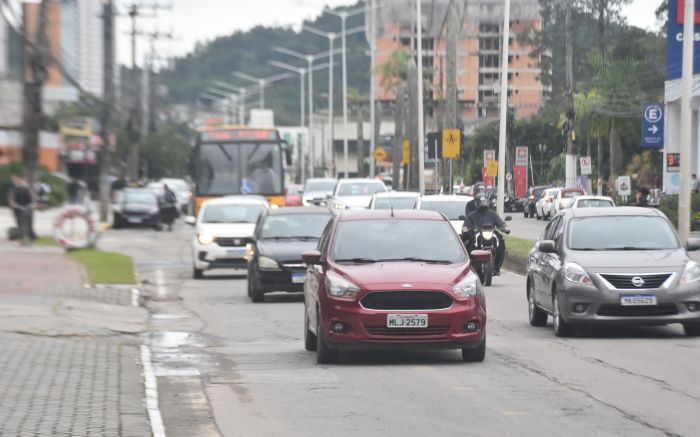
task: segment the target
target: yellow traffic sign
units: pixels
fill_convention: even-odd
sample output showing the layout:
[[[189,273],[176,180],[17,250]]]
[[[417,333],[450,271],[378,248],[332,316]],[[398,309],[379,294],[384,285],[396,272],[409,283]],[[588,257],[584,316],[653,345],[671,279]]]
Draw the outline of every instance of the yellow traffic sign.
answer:
[[[373,155],[374,159],[379,162],[383,161],[387,158],[388,154],[384,148],[382,147],[377,147],[374,152]]]
[[[410,163],[410,140],[404,138],[403,143],[402,165],[409,165]]]
[[[487,164],[487,176],[490,177],[494,177],[498,176],[498,161],[496,160],[489,160]]]
[[[461,133],[459,129],[443,129],[442,138],[442,158],[460,158],[461,140]]]

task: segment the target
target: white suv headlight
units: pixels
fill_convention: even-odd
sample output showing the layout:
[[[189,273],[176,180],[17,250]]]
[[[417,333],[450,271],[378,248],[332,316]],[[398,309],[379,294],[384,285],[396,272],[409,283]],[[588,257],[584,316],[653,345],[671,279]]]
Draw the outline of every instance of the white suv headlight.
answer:
[[[694,282],[700,280],[700,267],[696,262],[690,261],[686,264],[680,280],[680,284],[684,284]]]
[[[566,279],[571,282],[588,285],[592,284],[592,280],[585,270],[579,265],[575,263],[565,263],[563,271]]]
[[[465,298],[475,296],[481,293],[481,288],[482,286],[478,276],[470,272],[458,283],[451,289],[458,297]]]
[[[204,233],[200,234],[199,234],[197,238],[200,244],[204,245],[208,245],[214,242],[214,238],[211,234]]]
[[[360,287],[335,273],[329,271],[326,276],[326,289],[329,296],[337,298],[349,299],[350,300],[354,299],[360,291]]]
[[[271,258],[263,256],[258,257],[258,264],[260,268],[267,269],[277,269],[280,267],[279,266],[278,262]]]

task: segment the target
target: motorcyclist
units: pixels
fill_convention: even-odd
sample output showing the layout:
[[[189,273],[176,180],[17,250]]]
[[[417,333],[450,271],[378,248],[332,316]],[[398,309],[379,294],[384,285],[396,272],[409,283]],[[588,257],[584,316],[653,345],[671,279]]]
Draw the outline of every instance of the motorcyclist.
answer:
[[[169,229],[172,230],[172,224],[179,214],[178,215],[177,202],[177,197],[175,193],[165,184],[163,188],[164,189],[163,193],[160,198],[160,205],[161,217],[163,221],[167,224]]]
[[[473,199],[469,201],[466,205],[465,210],[465,219],[473,212],[477,210],[476,200],[479,195],[480,195],[482,191],[480,187],[475,187],[474,190],[473,195]]]
[[[466,229],[470,236],[477,232],[485,225],[491,225],[494,229],[498,229],[507,234],[510,234],[510,229],[497,213],[489,209],[489,202],[487,198],[484,194],[480,194],[475,197],[476,210],[470,213],[466,218],[463,224],[463,229]],[[495,255],[494,264],[494,275],[499,275],[505,256],[505,241],[500,233],[494,232],[499,242]]]

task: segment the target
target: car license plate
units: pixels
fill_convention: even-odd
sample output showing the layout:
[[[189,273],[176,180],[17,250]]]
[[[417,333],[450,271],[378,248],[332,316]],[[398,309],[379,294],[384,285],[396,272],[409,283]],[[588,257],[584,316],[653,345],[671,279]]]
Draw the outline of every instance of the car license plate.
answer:
[[[621,295],[620,300],[621,306],[650,306],[657,305],[657,299],[655,295],[651,294],[636,294],[634,295]]]
[[[227,255],[231,256],[235,256],[239,257],[245,255],[246,251],[246,249],[244,248],[237,248],[235,249],[229,249],[226,251]]]
[[[428,314],[387,314],[387,328],[428,328]]]
[[[138,224],[138,223],[142,223],[142,218],[138,217],[129,217],[128,219],[129,223]]]
[[[305,282],[306,273],[293,273],[292,276],[292,283],[295,284],[300,284]]]

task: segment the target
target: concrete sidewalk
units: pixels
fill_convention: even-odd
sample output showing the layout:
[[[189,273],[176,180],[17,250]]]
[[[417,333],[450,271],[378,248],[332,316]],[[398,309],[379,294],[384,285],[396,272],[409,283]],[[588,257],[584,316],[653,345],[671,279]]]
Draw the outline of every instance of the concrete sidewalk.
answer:
[[[60,249],[35,247],[22,248],[0,236],[0,356],[0,390],[3,394],[0,404],[0,435],[83,436],[151,436],[144,399],[144,389],[139,347],[141,343],[140,334],[148,330],[148,315],[145,309],[133,306],[129,288],[109,287],[89,288],[84,286],[84,273],[81,266],[70,259]],[[37,232],[42,234],[42,220],[37,221]]]

